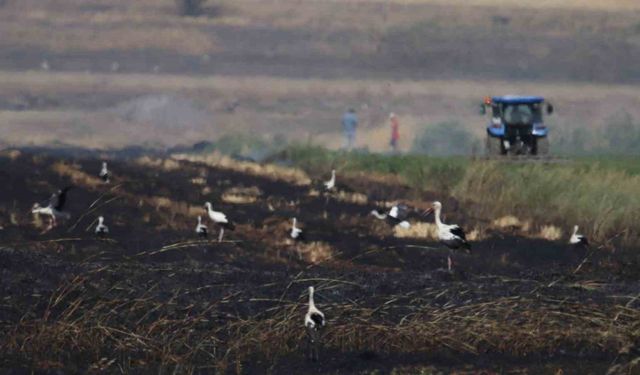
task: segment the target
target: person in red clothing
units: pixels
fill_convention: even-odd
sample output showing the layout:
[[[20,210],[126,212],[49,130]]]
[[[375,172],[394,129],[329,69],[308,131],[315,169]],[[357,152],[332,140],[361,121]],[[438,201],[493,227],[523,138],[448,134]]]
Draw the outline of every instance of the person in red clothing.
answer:
[[[390,113],[389,117],[390,121],[391,129],[391,137],[390,144],[392,148],[393,152],[398,152],[398,143],[400,135],[399,134],[399,122],[397,117],[394,113]]]

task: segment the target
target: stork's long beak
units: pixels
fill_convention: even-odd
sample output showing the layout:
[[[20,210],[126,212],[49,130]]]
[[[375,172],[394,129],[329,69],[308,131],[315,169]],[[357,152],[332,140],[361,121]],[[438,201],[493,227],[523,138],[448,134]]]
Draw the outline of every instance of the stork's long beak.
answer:
[[[425,210],[422,215],[423,217],[427,217],[429,215],[434,212],[433,208],[428,208],[430,209]]]

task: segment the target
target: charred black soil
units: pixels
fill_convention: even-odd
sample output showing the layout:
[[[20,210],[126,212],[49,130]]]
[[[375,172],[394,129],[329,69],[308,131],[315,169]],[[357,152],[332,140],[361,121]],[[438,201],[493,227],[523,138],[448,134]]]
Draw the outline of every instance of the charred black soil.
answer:
[[[85,154],[64,156],[22,151],[0,156],[0,227],[0,369],[11,374],[29,370],[76,372],[157,372],[161,369],[201,373],[368,373],[376,370],[400,373],[432,372],[485,373],[606,373],[633,373],[639,335],[638,266],[630,253],[568,248],[563,241],[544,241],[496,231],[483,240],[474,242],[472,255],[454,254],[454,272],[446,272],[447,251],[427,238],[397,238],[391,229],[368,214],[375,204],[315,193],[310,186],[291,184],[275,177],[200,164],[156,159],[119,159],[115,153],[108,164],[114,175],[112,184],[103,184],[95,177],[100,168],[100,158]],[[438,199],[444,202],[448,221],[474,225],[462,212],[463,204],[437,194],[344,178],[345,185],[376,200],[397,200],[402,193],[425,200]],[[303,319],[306,306],[306,287],[315,285],[318,303],[329,321],[319,363],[305,361]],[[34,202],[46,200],[53,190],[71,184],[68,209],[72,218],[47,233],[29,211]],[[194,231],[197,215],[206,216],[202,205],[208,200],[237,224],[236,231],[227,231],[223,242],[198,239]],[[307,242],[295,245],[286,239],[290,218],[297,217],[305,232]],[[92,232],[98,215],[104,216],[111,232],[108,238],[97,238]],[[224,199],[231,192],[253,191],[252,195]],[[217,228],[207,222],[214,238]]]

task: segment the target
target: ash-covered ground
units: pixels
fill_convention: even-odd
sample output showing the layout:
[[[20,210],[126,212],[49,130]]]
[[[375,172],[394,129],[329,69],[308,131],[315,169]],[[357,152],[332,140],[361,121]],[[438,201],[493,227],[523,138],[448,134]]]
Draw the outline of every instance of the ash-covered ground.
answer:
[[[310,184],[302,172],[285,175],[261,165],[216,166],[157,156],[122,159],[118,153],[55,153],[24,151],[4,152],[0,158],[0,340],[0,369],[8,374],[40,369],[44,373],[108,372],[247,373],[420,373],[563,373],[570,374],[634,373],[640,334],[639,268],[631,250],[611,253],[597,248],[570,248],[565,242],[529,238],[505,229],[488,231],[482,240],[474,241],[472,255],[453,253],[454,271],[446,271],[448,251],[427,236],[397,236],[391,227],[369,215],[371,210],[399,200],[421,205],[436,199],[443,202],[446,221],[472,228],[480,218],[465,217],[464,203],[435,192],[420,192],[398,184],[338,174],[339,192],[326,196],[318,191],[315,180],[327,179],[329,170],[312,175]],[[328,320],[319,362],[305,360],[304,318],[308,285],[316,286],[316,302]],[[67,209],[72,218],[45,233],[46,218],[36,218],[30,211],[34,202],[45,200],[58,188],[71,185]],[[237,223],[235,231],[226,231],[223,243],[216,242],[217,228],[207,220],[203,205],[207,200]],[[294,216],[304,229],[305,241],[294,243],[286,235]],[[211,233],[209,240],[199,239],[194,231],[198,214],[204,218]],[[107,159],[114,178],[107,185],[96,177],[103,159]],[[103,239],[92,231],[101,214],[111,233]]]

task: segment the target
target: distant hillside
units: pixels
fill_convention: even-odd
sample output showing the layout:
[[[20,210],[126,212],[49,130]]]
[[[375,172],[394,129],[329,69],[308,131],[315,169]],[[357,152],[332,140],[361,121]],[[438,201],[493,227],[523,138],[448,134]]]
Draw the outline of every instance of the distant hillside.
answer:
[[[532,6],[511,0],[482,0],[445,2],[436,0],[379,2],[369,1],[208,1],[217,11],[198,18],[180,17],[171,1],[146,0],[133,2],[103,1],[90,5],[78,0],[8,1],[0,8],[0,70],[38,69],[46,58],[50,69],[66,71],[109,71],[193,74],[272,75],[285,77],[409,79],[462,78],[521,79],[554,81],[633,82],[640,80],[640,65],[628,63],[640,60],[640,6],[626,0],[607,2],[607,8],[594,1],[541,1]]]
[[[478,115],[478,102],[486,95],[515,93],[543,95],[556,105],[557,112],[548,120],[552,132],[551,145],[561,151],[585,153],[606,149],[620,137],[629,140],[640,133],[640,63],[640,15],[640,1],[542,0],[534,3],[511,0],[402,0],[384,1],[362,0],[207,0],[201,17],[181,17],[173,0],[8,0],[0,2],[0,130],[5,144],[46,144],[59,143],[89,147],[118,147],[131,144],[162,147],[214,140],[227,133],[249,133],[338,147],[342,144],[340,114],[348,107],[357,107],[361,122],[356,146],[377,151],[389,150],[388,113],[398,113],[401,123],[400,149],[409,151],[415,138],[437,125],[457,123],[474,138],[473,152],[480,149],[486,119]],[[148,98],[172,98],[173,105],[157,109],[158,100]],[[609,138],[612,123],[621,133]]]

